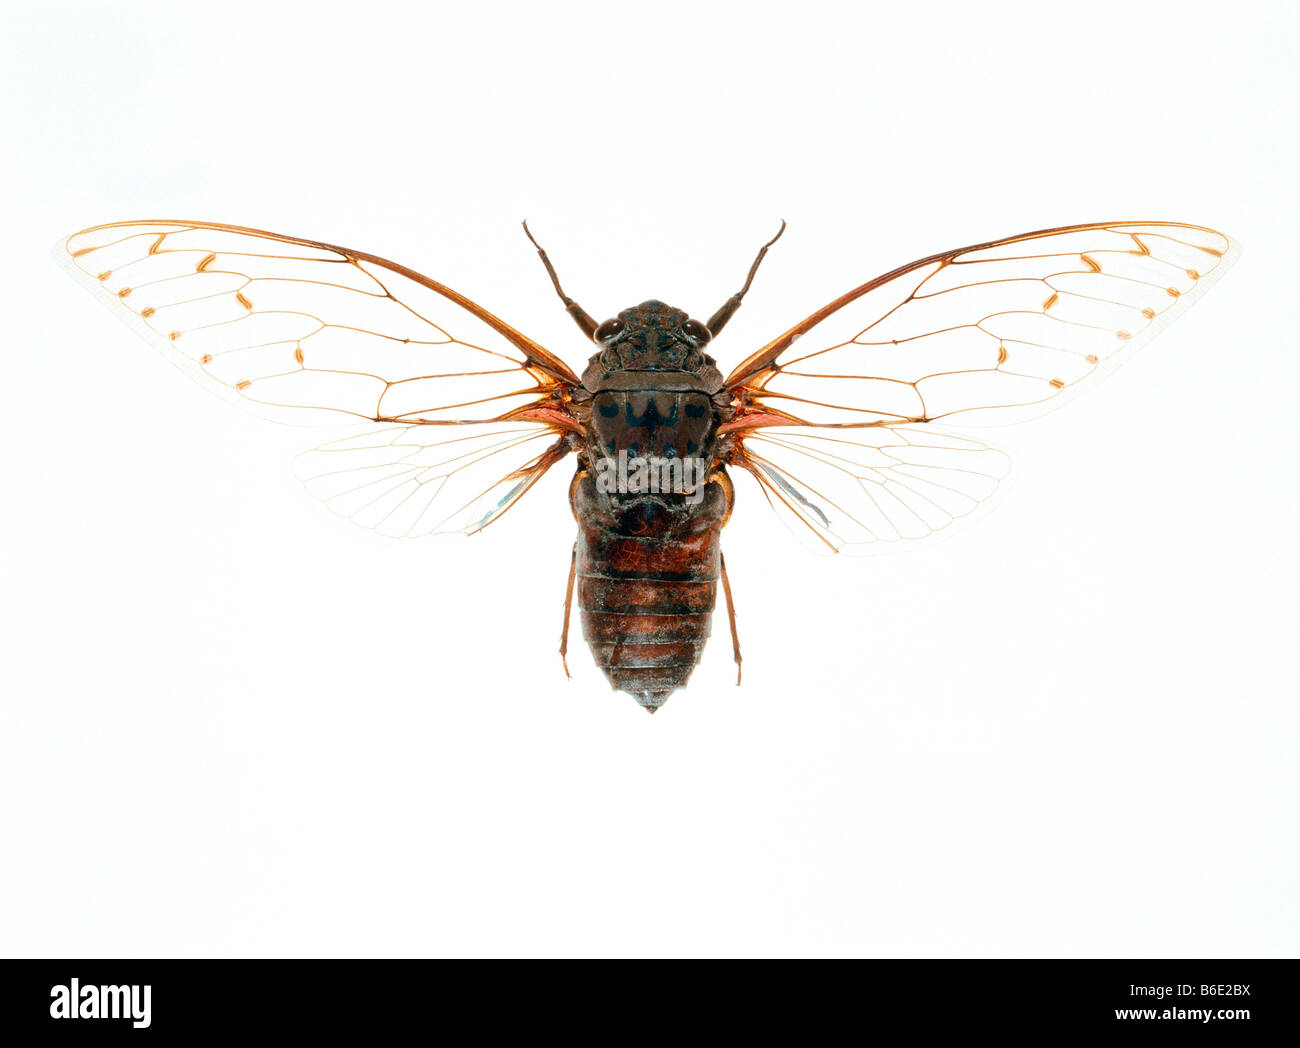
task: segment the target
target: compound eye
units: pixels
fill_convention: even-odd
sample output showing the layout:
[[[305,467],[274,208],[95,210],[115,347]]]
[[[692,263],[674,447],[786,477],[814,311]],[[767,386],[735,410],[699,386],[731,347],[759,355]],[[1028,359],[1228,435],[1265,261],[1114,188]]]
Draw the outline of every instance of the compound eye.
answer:
[[[702,343],[708,343],[711,339],[711,334],[705,325],[694,319],[688,319],[682,326],[683,333],[695,340]]]
[[[625,325],[621,320],[615,318],[607,320],[597,327],[593,337],[596,342],[603,342],[617,335],[623,330]]]

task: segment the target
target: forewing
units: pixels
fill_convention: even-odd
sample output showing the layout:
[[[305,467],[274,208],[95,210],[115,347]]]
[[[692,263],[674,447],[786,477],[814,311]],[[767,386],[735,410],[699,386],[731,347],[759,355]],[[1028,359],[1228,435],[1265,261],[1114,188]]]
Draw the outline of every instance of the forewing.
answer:
[[[329,442],[296,457],[293,468],[309,492],[335,513],[388,537],[415,537],[432,534],[475,533],[502,515],[568,450],[564,439],[544,423],[496,422],[449,427],[413,425],[387,427]]]
[[[726,381],[745,405],[733,430],[785,419],[812,425],[870,426],[943,420],[959,425],[1008,423],[1041,413],[1099,380],[1179,315],[1234,262],[1239,249],[1229,237],[1208,228],[1173,223],[1096,223],[1041,231],[939,254],[910,264],[859,287],[823,308],[750,357]]]
[[[299,424],[338,424],[353,420],[437,423],[501,419],[542,404],[555,389],[578,381],[559,359],[460,294],[408,268],[364,252],[256,230],[197,222],[143,222],[98,226],[70,236],[61,250],[64,259],[93,291],[204,386],[261,415]]]
[[[771,426],[752,431],[744,440],[742,456],[736,462],[756,476],[768,500],[799,540],[815,552],[861,554],[895,550],[906,540],[940,538],[996,495],[1011,466],[1007,454],[974,440],[926,426],[889,426],[825,429]]]

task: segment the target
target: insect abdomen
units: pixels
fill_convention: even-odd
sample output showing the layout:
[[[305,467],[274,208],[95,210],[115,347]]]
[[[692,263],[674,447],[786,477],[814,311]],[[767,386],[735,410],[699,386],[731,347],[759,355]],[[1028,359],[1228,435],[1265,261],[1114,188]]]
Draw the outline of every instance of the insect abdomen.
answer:
[[[673,691],[686,685],[709,636],[721,564],[720,547],[723,496],[717,484],[706,486],[703,500],[685,512],[648,498],[629,504],[618,517],[597,510],[590,477],[581,478],[574,491],[574,506],[579,525],[576,566],[577,592],[584,634],[598,664],[615,689],[627,692],[652,713]]]

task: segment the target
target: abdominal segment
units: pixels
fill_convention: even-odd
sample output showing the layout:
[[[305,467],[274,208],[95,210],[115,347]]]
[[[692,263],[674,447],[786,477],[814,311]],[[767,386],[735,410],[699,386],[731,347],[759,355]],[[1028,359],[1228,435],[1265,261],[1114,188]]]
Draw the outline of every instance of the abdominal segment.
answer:
[[[673,691],[686,685],[708,639],[720,571],[720,536],[726,501],[720,485],[708,484],[700,500],[613,497],[599,493],[590,473],[579,477],[573,489],[574,512],[579,524],[576,566],[577,592],[584,634],[595,658],[615,689],[629,693],[647,710],[654,713]]]

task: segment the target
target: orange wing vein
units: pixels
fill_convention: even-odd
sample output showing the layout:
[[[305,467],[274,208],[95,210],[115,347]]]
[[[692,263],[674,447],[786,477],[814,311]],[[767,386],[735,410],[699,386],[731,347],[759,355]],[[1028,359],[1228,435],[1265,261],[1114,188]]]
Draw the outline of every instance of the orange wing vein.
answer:
[[[371,448],[334,441],[313,454],[332,464],[330,480],[307,476],[308,487],[345,515],[390,535],[479,530],[509,507],[573,444],[566,435],[582,428],[567,412],[567,395],[579,380],[561,360],[469,299],[414,270],[366,252],[249,228],[190,221],[146,221],[96,226],[68,237],[59,251],[63,262],[100,298],[200,384],[256,414],[296,424],[392,423],[382,434],[359,438]],[[350,484],[372,497],[369,505],[340,509],[340,488]]]
[[[1010,464],[1005,455],[969,438],[940,433],[928,424],[988,425],[1021,420],[1048,410],[1096,383],[1178,316],[1234,262],[1240,249],[1229,237],[1205,227],[1164,222],[1090,224],[1045,230],[932,255],[871,280],[828,304],[749,357],[726,379],[740,413],[722,428],[735,440],[734,461],[755,475],[771,503],[816,549],[864,553],[889,548],[900,539],[929,537],[969,514],[996,491]]]

